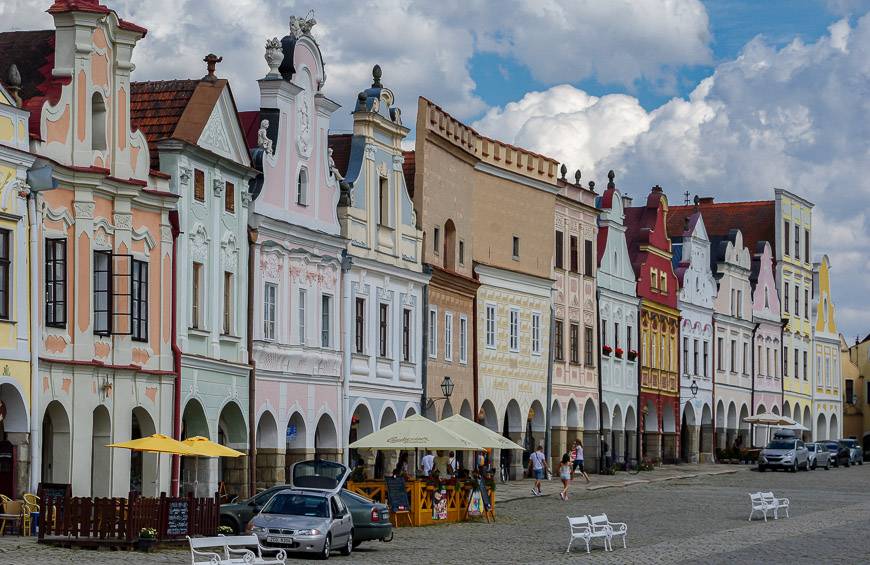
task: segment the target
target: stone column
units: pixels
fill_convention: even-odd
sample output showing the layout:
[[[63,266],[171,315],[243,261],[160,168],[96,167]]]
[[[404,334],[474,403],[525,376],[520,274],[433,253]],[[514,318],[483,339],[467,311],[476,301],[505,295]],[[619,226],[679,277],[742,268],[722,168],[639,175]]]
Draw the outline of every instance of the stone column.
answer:
[[[551,439],[550,448],[551,460],[550,464],[553,471],[554,475],[558,473],[558,470],[561,460],[563,454],[568,451],[571,447],[567,442],[567,428],[563,427],[553,427],[551,430]]]
[[[636,430],[629,430],[624,432],[624,440],[627,450],[627,463],[633,465],[637,463],[637,434]]]
[[[699,457],[699,463],[714,463],[714,451],[713,447],[714,429],[712,425],[702,425],[700,428],[700,436],[699,440],[700,444],[699,449],[700,452]]]
[[[587,473],[600,471],[601,467],[601,458],[599,434],[598,430],[588,430],[583,432],[584,462]]]
[[[342,462],[342,457],[343,453],[342,449],[334,448],[320,448],[316,450],[314,457],[327,461]],[[389,470],[392,471],[392,468]]]
[[[257,465],[255,490],[268,488],[274,485],[286,483],[285,472],[285,451],[282,449],[268,448],[258,448],[256,458]]]
[[[574,441],[578,438],[582,439],[582,431],[577,428],[566,428],[566,446],[570,449],[572,449],[574,445]]]
[[[614,430],[612,433],[612,443],[611,447],[613,463],[625,463],[625,432],[622,430]]]
[[[15,456],[14,466],[15,470],[14,480],[16,488],[13,494],[13,498],[21,498],[23,493],[28,492],[30,483],[30,449],[29,438],[30,434],[26,432],[6,432],[6,439],[14,446]]]
[[[610,458],[610,464],[612,465],[615,447],[610,428],[605,428],[601,430],[601,435],[608,446],[608,452],[606,453],[606,457]],[[605,468],[607,464],[603,450],[603,444],[601,447],[601,455],[599,463],[600,470]]]
[[[689,463],[698,463],[700,458],[700,450],[699,446],[701,426],[687,426],[687,431],[686,438],[687,444],[685,447],[684,451],[687,455],[686,461]]]
[[[737,429],[728,428],[726,431],[726,448],[729,448],[733,446],[737,435]]]
[[[291,479],[291,469],[294,463],[315,458],[314,457],[315,453],[313,449],[305,448],[288,448],[285,452],[284,463],[285,471],[284,475],[285,479],[288,483]],[[355,462],[351,461],[350,464],[351,469],[355,466]],[[260,451],[258,448],[258,461]]]
[[[523,463],[523,450],[510,450],[510,478],[513,480],[517,480],[523,478],[525,469]],[[525,432],[521,431],[512,432],[509,432],[509,438],[517,444],[520,445],[525,445]],[[493,465],[494,467],[498,465],[498,461],[493,461]]]
[[[643,432],[643,453],[644,457],[653,460],[662,458],[662,440],[660,432],[656,431]]]
[[[662,461],[665,463],[676,463],[678,459],[677,442],[678,435],[674,432],[664,432],[661,434],[662,440],[661,439],[662,447]]]
[[[248,472],[249,458],[245,449],[237,449],[246,455],[234,458],[222,458],[220,463],[223,467],[223,474],[222,479],[225,484],[227,493],[233,495],[237,495],[242,499],[248,492]]]

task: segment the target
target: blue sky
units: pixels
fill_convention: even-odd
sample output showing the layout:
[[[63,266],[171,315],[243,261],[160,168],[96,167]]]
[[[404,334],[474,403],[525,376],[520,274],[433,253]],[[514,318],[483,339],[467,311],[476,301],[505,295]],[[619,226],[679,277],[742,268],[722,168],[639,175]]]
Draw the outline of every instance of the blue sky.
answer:
[[[716,0],[703,2],[708,14],[712,36],[711,46],[714,59],[710,65],[673,68],[676,80],[667,88],[642,80],[636,81],[632,89],[618,83],[603,84],[592,78],[570,84],[596,96],[615,93],[625,93],[636,97],[648,112],[660,106],[675,96],[686,97],[701,80],[712,73],[717,63],[736,58],[747,42],[760,34],[768,44],[780,47],[798,38],[805,42],[813,42],[827,33],[827,27],[843,17],[842,13],[821,0]],[[551,86],[535,79],[527,67],[512,58],[486,52],[478,52],[470,59],[470,72],[477,85],[476,92],[489,106],[501,106],[521,98],[527,91],[545,89]]]

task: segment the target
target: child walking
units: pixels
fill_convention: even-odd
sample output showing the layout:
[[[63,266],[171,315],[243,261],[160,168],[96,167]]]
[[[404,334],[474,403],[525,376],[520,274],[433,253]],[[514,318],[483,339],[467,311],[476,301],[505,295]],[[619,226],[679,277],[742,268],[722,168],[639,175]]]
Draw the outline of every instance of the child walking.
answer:
[[[572,469],[569,453],[565,452],[562,457],[560,467],[560,478],[563,484],[563,488],[560,493],[560,497],[567,502],[568,496],[568,491],[571,479]]]
[[[585,471],[584,466],[584,454],[582,442],[579,439],[575,439],[575,444],[573,454],[573,463],[572,474],[579,469],[580,475],[585,478],[587,483],[591,482],[588,475]]]

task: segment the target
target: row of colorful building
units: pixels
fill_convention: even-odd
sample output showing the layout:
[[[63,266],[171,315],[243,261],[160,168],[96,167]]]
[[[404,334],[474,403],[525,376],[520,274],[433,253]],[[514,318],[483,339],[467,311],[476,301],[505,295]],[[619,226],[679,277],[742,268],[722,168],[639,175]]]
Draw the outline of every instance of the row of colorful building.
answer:
[[[238,494],[284,480],[291,463],[309,457],[349,458],[348,443],[416,412],[438,419],[458,412],[531,447],[546,441],[554,458],[579,436],[594,466],[606,440],[614,460],[710,461],[718,448],[754,442],[746,416],[771,412],[793,417],[817,439],[841,436],[840,347],[830,292],[828,258],[812,261],[812,203],[779,188],[771,201],[719,204],[708,198],[674,207],[658,185],[636,205],[618,188],[612,172],[604,189],[566,178],[567,168],[552,159],[482,135],[425,98],[418,99],[415,150],[402,150],[409,130],[378,66],[354,103],[352,134],[330,135],[330,119],[340,106],[327,97],[323,55],[310,33],[314,20],[292,18],[289,35],[266,42],[267,74],[259,80],[260,110],[238,112],[229,83],[215,75],[220,58],[209,54],[202,79],[132,82],[132,51],[147,32],[95,1],[56,1],[50,8],[55,30],[0,33],[0,363],[4,364],[0,385],[0,492],[18,494],[43,481],[71,483],[75,496],[121,496],[134,489],[149,495],[175,489],[213,492],[219,481]],[[244,458],[197,461],[108,449],[107,444],[158,432],[177,437],[204,436],[247,453]],[[358,453],[376,475],[391,467],[394,453]],[[519,452],[505,458],[515,474],[521,473],[523,460]]]

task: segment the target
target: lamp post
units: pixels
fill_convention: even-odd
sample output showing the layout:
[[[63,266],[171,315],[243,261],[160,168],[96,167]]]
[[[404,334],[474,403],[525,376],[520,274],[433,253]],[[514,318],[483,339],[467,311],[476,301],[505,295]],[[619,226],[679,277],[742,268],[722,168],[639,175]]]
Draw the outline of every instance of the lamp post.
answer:
[[[452,380],[450,376],[445,376],[440,386],[443,396],[441,397],[432,397],[428,398],[426,408],[427,410],[434,405],[435,401],[442,400],[448,400],[452,395],[453,390],[455,385]]]

